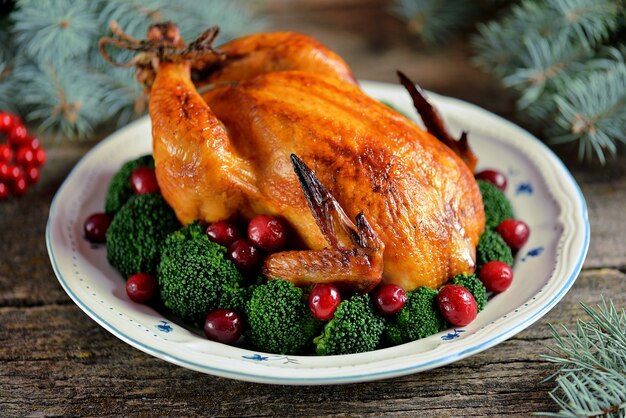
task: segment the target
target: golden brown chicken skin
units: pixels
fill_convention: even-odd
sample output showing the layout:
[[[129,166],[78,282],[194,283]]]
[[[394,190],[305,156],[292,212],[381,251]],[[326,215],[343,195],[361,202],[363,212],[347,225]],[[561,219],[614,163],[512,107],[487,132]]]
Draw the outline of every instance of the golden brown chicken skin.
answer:
[[[458,155],[405,117],[366,95],[354,82],[347,66],[338,56],[310,38],[295,34],[265,34],[225,44],[226,59],[200,83],[211,87],[201,95],[190,78],[190,62],[160,62],[151,91],[150,106],[157,177],[164,197],[184,224],[199,219],[210,223],[232,217],[250,218],[259,213],[282,217],[289,225],[301,249],[274,254],[266,259],[263,271],[270,279],[280,277],[301,285],[330,281],[357,291],[369,291],[380,282],[395,283],[410,291],[421,286],[438,287],[456,274],[475,270],[475,248],[485,223],[481,196],[472,172]],[[276,50],[277,38],[283,43],[296,39],[297,45]],[[320,196],[316,204],[310,193]]]

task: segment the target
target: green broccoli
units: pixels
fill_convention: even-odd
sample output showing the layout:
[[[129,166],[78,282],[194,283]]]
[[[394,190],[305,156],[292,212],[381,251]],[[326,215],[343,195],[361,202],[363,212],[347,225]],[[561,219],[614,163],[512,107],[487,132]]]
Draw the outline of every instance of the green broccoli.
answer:
[[[130,161],[126,162],[112,178],[109,185],[105,199],[105,212],[112,215],[116,214],[122,207],[134,194],[130,182],[130,178],[133,171],[139,167],[147,167],[154,168],[155,164],[152,155],[145,155]]]
[[[110,263],[114,267],[126,278],[138,272],[154,274],[159,257],[160,246],[167,235],[181,227],[173,211],[167,204],[161,195],[157,194],[134,195],[119,211],[114,217],[106,234],[107,257]]]
[[[241,309],[246,301],[248,291],[243,285],[245,281],[232,262],[226,258],[226,248],[209,240],[202,226],[196,221],[168,235],[161,248],[161,257],[158,264],[157,273],[161,299],[165,307],[184,321],[194,325],[201,325],[209,313],[216,309]]]
[[[376,313],[370,301],[369,294],[360,296],[356,295],[340,303],[333,317],[325,326],[322,334],[314,339],[317,355],[337,355],[357,353],[375,350],[379,343],[384,329],[384,319]]]
[[[487,303],[487,295],[486,288],[477,276],[473,274],[462,273],[454,277],[452,281],[453,284],[460,285],[466,288],[473,295],[475,300],[476,300],[478,311],[479,312],[483,310]]]
[[[301,354],[311,348],[313,338],[319,331],[321,327],[321,322],[313,317],[310,312],[302,289],[287,281],[279,279],[269,281],[265,284],[256,286],[245,308],[248,328],[245,332],[245,337],[252,345],[261,350],[279,354]]]
[[[445,328],[446,324],[436,305],[436,299],[439,291],[424,286],[407,293],[407,299],[403,308],[398,312],[390,317],[385,328],[385,336],[387,341],[392,345],[397,345],[423,338],[436,333]]]
[[[477,267],[479,268],[488,262],[496,260],[501,261],[511,266],[513,265],[514,259],[510,248],[496,231],[487,229],[480,238],[476,249],[477,261]]]
[[[493,184],[484,180],[477,180],[478,185],[482,196],[484,207],[487,228],[496,228],[503,220],[515,218],[512,207],[509,201],[501,190]]]

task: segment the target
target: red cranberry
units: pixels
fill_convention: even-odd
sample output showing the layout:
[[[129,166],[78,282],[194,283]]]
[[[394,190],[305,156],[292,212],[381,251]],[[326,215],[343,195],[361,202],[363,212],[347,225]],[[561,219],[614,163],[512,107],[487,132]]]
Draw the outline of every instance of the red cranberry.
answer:
[[[309,295],[309,308],[314,317],[323,321],[327,321],[331,319],[341,301],[340,293],[338,289],[335,285],[327,283],[322,283],[314,286]]]
[[[16,115],[12,114],[8,112],[0,112],[0,132],[7,132],[11,129],[16,125],[21,124],[20,118]]]
[[[7,144],[0,144],[0,161],[3,162],[8,162],[12,160],[13,154],[12,148]]]
[[[218,244],[228,247],[238,239],[241,238],[241,234],[240,230],[236,226],[236,225],[229,221],[218,221],[208,226],[206,232],[210,240]]]
[[[530,233],[530,229],[526,223],[520,220],[512,219],[506,219],[499,224],[497,230],[508,246],[514,251],[518,251],[528,240]]]
[[[264,251],[273,252],[280,250],[285,246],[287,236],[285,227],[281,221],[274,217],[266,215],[256,215],[250,222],[248,226],[248,238]]]
[[[9,184],[15,183],[16,180],[22,176],[22,170],[17,166],[5,163],[0,163],[0,180],[3,180]]]
[[[21,124],[15,124],[8,130],[7,134],[9,143],[14,147],[18,147],[26,143],[28,138],[26,127],[20,123]]]
[[[441,288],[437,297],[437,303],[440,311],[445,320],[454,326],[465,326],[472,322],[477,317],[477,304],[473,296],[465,287],[458,285],[450,284]]]
[[[234,344],[240,338],[243,328],[243,324],[239,315],[234,311],[223,309],[218,309],[208,314],[204,324],[204,332],[206,337],[211,340],[227,344]]]
[[[29,184],[34,184],[38,182],[40,178],[40,172],[38,168],[34,167],[30,167],[26,169],[25,174],[27,180]]]
[[[29,136],[28,138],[27,145],[29,145],[31,149],[36,150],[34,151],[41,149],[41,143],[39,139],[35,137],[31,137]]]
[[[479,277],[487,290],[496,293],[500,293],[508,289],[512,282],[514,274],[512,268],[506,263],[499,261],[490,261],[482,266],[479,273]]]
[[[44,150],[40,148],[39,149],[35,149],[35,154],[34,165],[39,166],[37,167],[43,166],[46,160],[46,154]]]
[[[507,187],[507,180],[506,176],[502,173],[498,171],[490,169],[486,169],[476,174],[475,177],[477,179],[485,180],[490,182],[500,189],[500,190],[505,191]]]
[[[374,294],[374,304],[378,310],[383,315],[390,315],[399,312],[405,304],[407,297],[406,291],[398,285],[392,284],[386,284],[379,287]]]
[[[35,160],[35,153],[30,147],[26,146],[22,146],[17,149],[15,156],[15,162],[19,165],[23,166],[27,166],[32,165]]]
[[[131,174],[130,180],[132,189],[137,194],[159,193],[159,186],[158,185],[154,169],[147,167],[137,167]]]
[[[242,238],[237,240],[230,245],[227,252],[228,256],[234,263],[239,270],[243,272],[251,272],[255,270],[259,262],[259,251],[249,239]]]
[[[90,242],[97,243],[102,243],[106,241],[106,233],[110,225],[112,218],[109,214],[103,213],[94,213],[87,218],[84,224],[84,230],[85,236]]]
[[[28,188],[28,183],[26,177],[20,172],[19,176],[13,179],[12,183],[10,183],[10,188],[11,194],[17,197],[23,196],[26,192]]]
[[[158,285],[156,279],[151,275],[144,273],[137,273],[129,277],[126,283],[126,290],[127,294],[131,300],[137,303],[146,303],[154,299],[158,293]]]
[[[1,182],[0,183],[0,200],[4,200],[8,198],[9,192],[8,186],[5,183]]]

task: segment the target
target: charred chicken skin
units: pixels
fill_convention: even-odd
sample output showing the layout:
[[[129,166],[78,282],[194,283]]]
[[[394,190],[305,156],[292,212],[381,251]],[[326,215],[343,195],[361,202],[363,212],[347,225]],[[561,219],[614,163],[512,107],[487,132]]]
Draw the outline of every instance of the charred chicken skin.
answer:
[[[153,25],[144,44],[135,48],[145,55],[137,62],[143,81],[151,84],[149,110],[151,117],[156,174],[163,195],[183,224],[199,219],[209,223],[234,217],[248,219],[259,213],[281,217],[289,226],[298,249],[273,254],[264,261],[263,272],[269,279],[282,278],[301,286],[329,281],[352,291],[368,292],[381,282],[394,283],[409,291],[421,286],[438,287],[457,274],[475,270],[475,248],[485,223],[482,200],[472,172],[476,163],[465,136],[455,141],[417,87],[401,76],[425,122],[426,131],[395,111],[366,95],[358,86],[348,67],[340,57],[309,36],[293,33],[268,33],[239,38],[216,49],[209,46],[216,33],[206,33],[204,38],[185,47],[172,24]],[[152,52],[157,44],[160,55]]]

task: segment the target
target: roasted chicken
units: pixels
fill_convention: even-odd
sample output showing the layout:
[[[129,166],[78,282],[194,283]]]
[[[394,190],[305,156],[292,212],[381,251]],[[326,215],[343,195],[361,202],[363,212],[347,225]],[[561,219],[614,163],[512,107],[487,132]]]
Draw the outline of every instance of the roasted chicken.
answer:
[[[309,36],[293,33],[267,33],[238,38],[216,49],[211,46],[216,31],[206,32],[201,39],[185,47],[172,23],[152,26],[147,39],[140,44],[118,31],[117,45],[141,51],[137,64],[141,80],[150,85],[150,111],[157,178],[163,194],[183,224],[199,219],[208,223],[234,217],[248,219],[257,214],[270,214],[282,218],[291,229],[293,249],[268,256],[262,270],[269,279],[282,278],[301,286],[328,281],[357,292],[367,292],[381,282],[398,284],[408,291],[421,286],[437,287],[459,273],[475,270],[475,248],[485,223],[482,200],[472,172],[477,161],[468,146],[466,136],[454,141],[419,89],[401,76],[425,121],[427,132],[397,112],[366,95],[359,87],[344,60]]]

